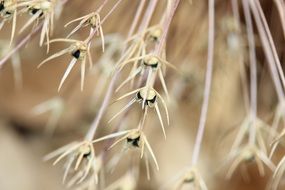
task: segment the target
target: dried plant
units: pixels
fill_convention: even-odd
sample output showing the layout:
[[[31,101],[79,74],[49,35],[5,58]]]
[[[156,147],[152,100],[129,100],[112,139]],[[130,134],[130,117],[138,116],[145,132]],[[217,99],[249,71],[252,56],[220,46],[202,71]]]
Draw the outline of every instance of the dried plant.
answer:
[[[82,190],[105,189],[201,189],[224,189],[219,186],[224,182],[216,182],[217,176],[216,168],[222,168],[227,172],[222,176],[231,185],[235,177],[234,173],[240,168],[245,181],[253,183],[248,176],[254,175],[263,177],[261,181],[265,181],[268,167],[273,173],[272,178],[269,182],[268,189],[284,188],[285,156],[277,147],[283,148],[285,108],[284,42],[285,38],[285,0],[264,1],[256,0],[238,0],[224,1],[218,0],[192,1],[168,0],[164,1],[152,0],[129,1],[117,0],[84,1],[58,0],[0,0],[0,68],[4,68],[2,76],[9,75],[9,70],[3,67],[8,61],[12,62],[15,86],[22,91],[22,67],[27,74],[26,63],[38,58],[44,61],[37,63],[38,68],[47,63],[56,63],[47,65],[37,72],[49,73],[44,79],[50,86],[54,82],[53,77],[61,67],[61,62],[68,64],[61,79],[56,93],[48,100],[41,102],[43,98],[32,108],[33,120],[37,120],[36,115],[47,114],[45,123],[41,120],[33,123],[45,126],[51,137],[61,134],[67,139],[67,128],[57,133],[56,127],[63,125],[73,127],[72,135],[77,139],[45,156],[44,161],[54,160],[53,165],[63,162],[63,182],[67,188]],[[54,54],[44,57],[34,50],[31,40],[39,35],[39,46],[46,46],[48,54],[50,49]],[[217,149],[210,150],[211,145],[217,142],[223,132],[227,132],[228,138],[224,138]],[[168,143],[183,141],[183,134],[192,142],[186,145],[178,144],[169,147]],[[56,46],[57,42],[67,43],[67,47],[59,50]],[[248,172],[250,163],[257,165],[257,171]],[[180,164],[183,168],[179,174],[174,175],[175,167]],[[172,176],[168,182],[165,176],[167,170]],[[162,130],[164,141],[156,131],[157,129]],[[168,138],[166,140],[166,126],[178,126],[167,129]],[[179,136],[174,136],[179,129],[184,130]],[[9,34],[9,39],[2,39],[2,35]],[[183,155],[175,155],[179,150],[183,150]],[[38,81],[31,76],[30,83]],[[150,177],[151,169],[156,169],[152,172],[154,177]],[[80,83],[80,92],[75,88]],[[233,129],[229,131],[229,125],[234,125]],[[160,155],[167,149],[167,155]],[[152,118],[151,110],[156,113]],[[81,70],[77,73],[77,64]],[[66,87],[61,92],[64,83]],[[119,102],[123,108],[118,108]],[[63,115],[68,119],[63,121]],[[222,161],[221,167],[216,167]]]

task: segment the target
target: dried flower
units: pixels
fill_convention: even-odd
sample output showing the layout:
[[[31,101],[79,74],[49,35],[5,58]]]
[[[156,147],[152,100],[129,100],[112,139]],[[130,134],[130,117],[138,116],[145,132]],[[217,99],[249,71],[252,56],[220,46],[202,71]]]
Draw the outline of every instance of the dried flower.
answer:
[[[65,42],[72,43],[68,48],[64,49],[57,53],[49,57],[43,61],[38,65],[38,69],[40,67],[47,62],[62,55],[66,54],[70,54],[71,57],[72,55],[72,60],[71,60],[67,69],[66,70],[58,88],[58,92],[60,90],[63,84],[70,72],[74,66],[78,61],[81,62],[81,91],[82,91],[84,86],[85,70],[87,59],[88,59],[91,68],[93,62],[92,59],[90,51],[90,44],[87,44],[87,42],[83,41],[67,39],[55,39],[50,41],[50,43],[57,42]]]

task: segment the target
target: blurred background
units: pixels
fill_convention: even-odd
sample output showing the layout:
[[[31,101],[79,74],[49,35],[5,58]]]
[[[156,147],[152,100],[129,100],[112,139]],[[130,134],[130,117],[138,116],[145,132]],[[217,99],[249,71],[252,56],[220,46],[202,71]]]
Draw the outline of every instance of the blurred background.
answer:
[[[62,184],[62,163],[54,167],[51,162],[43,162],[43,156],[52,151],[72,141],[82,139],[96,115],[112,73],[111,66],[116,62],[104,58],[98,37],[92,50],[94,65],[87,73],[84,90],[80,92],[80,66],[76,65],[67,79],[61,91],[57,92],[58,85],[70,60],[68,55],[57,58],[37,69],[38,64],[50,55],[66,47],[65,43],[55,43],[50,45],[50,53],[46,55],[46,46],[39,48],[39,35],[35,35],[28,43],[8,60],[0,71],[0,190],[54,190],[67,188]],[[167,40],[166,50],[167,60],[178,68],[184,71],[184,75],[180,75],[172,71],[168,71],[165,79],[170,92],[171,100],[168,106],[170,114],[170,125],[166,129],[168,139],[164,140],[157,117],[151,113],[147,124],[146,133],[157,157],[160,167],[160,171],[152,170],[150,182],[143,173],[135,189],[157,189],[164,185],[190,163],[199,120],[204,88],[204,78],[207,58],[208,36],[208,5],[206,0],[194,1],[181,0],[171,25]],[[238,168],[230,180],[225,179],[228,165],[224,164],[236,133],[235,127],[239,126],[245,116],[245,107],[241,73],[248,75],[248,50],[243,16],[241,16],[241,33],[237,28],[233,15],[230,1],[216,0],[214,73],[205,136],[202,146],[202,153],[199,162],[199,166],[209,189],[222,190],[230,189],[235,190],[261,190],[265,188],[272,174],[271,170],[266,170],[266,175],[261,178],[255,164],[248,164],[247,169],[250,179],[244,179],[242,171]],[[259,37],[255,33],[258,68],[258,116],[266,122],[271,123],[277,103],[277,99],[269,72],[265,60]],[[124,0],[103,25],[106,42],[106,52],[113,44],[119,51],[126,36],[133,18],[139,1]],[[60,16],[55,23],[55,29],[51,38],[63,38],[74,28],[62,26],[71,20],[89,13],[99,7],[102,1],[69,0],[65,5]],[[261,3],[279,54],[280,61],[284,64],[284,38],[281,24],[277,8],[272,0],[262,0]],[[120,120],[107,124],[108,120],[127,102],[122,102],[108,107],[96,135],[97,138],[110,133]],[[0,33],[0,56],[4,57],[8,53],[11,28],[11,23],[6,23]],[[114,173],[105,173],[106,183],[110,183],[124,174],[129,164],[122,159]],[[124,122],[125,127],[137,125],[133,118],[138,118],[137,107]],[[151,23],[156,24],[163,9],[163,3],[161,0]],[[29,16],[23,13],[17,19],[17,28],[25,24]],[[20,34],[16,31],[15,45],[30,32],[28,28],[24,33]],[[105,15],[115,2],[110,0],[100,14]],[[77,39],[85,38],[87,30],[82,30],[73,37]],[[109,161],[119,148],[109,152],[105,162]],[[113,94],[113,100],[129,90],[125,88],[117,94]],[[47,105],[46,110],[41,113],[39,105]],[[13,65],[13,59],[20,60],[19,64]],[[277,155],[283,155],[280,149],[274,159],[279,160]],[[244,70],[241,71],[241,63],[244,63]],[[164,91],[158,84],[159,92]],[[146,172],[143,168],[141,173]]]

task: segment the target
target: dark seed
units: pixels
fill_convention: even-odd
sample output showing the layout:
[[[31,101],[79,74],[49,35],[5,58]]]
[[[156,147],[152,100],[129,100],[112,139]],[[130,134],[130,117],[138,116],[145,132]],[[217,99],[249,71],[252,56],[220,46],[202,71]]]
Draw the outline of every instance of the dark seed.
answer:
[[[76,58],[77,60],[80,56],[80,52],[81,54],[80,50],[75,50],[77,51],[72,52],[72,56]]]
[[[139,100],[143,99],[139,91],[136,95],[138,100]]]
[[[91,152],[89,152],[85,154],[84,153],[83,157],[86,158],[90,156]]]
[[[158,41],[158,37],[154,36],[152,36],[152,41],[157,42]]]
[[[148,100],[149,102],[154,103],[155,103],[156,99],[156,96],[154,96],[153,99]]]
[[[127,142],[132,144],[132,146],[137,147],[139,147],[139,143],[140,137],[139,135],[138,137],[134,139],[130,138],[127,138]]]
[[[158,63],[152,64],[150,65],[145,62],[143,62],[145,66],[150,66],[150,67],[155,69],[156,67],[157,69]]]
[[[4,10],[5,9],[4,4],[3,0],[2,2],[1,0],[0,7],[0,12]]]
[[[32,8],[31,7],[30,12],[33,16],[34,15],[39,11],[40,11],[40,9]],[[43,12],[41,12],[39,16],[39,17],[43,16]]]

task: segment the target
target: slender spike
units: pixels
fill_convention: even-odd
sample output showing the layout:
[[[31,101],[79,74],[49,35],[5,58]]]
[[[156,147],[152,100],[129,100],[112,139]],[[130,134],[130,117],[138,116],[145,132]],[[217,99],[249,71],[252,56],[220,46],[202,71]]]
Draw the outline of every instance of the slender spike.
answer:
[[[228,170],[227,175],[226,173],[226,178],[229,179],[231,178],[235,170],[242,161],[243,159],[243,158],[239,156],[235,159],[234,159],[233,163],[231,165]]]
[[[128,134],[124,136],[119,139],[112,144],[108,149],[109,150],[115,146],[119,143],[124,140],[128,137]]]
[[[74,145],[76,146],[72,147],[66,151],[56,159],[53,163],[53,165],[56,165],[58,162],[69,154],[76,150],[80,145],[81,147],[81,144],[77,144],[79,145]]]
[[[83,16],[72,20],[68,22],[68,23],[63,26],[66,27],[71,24],[78,21],[90,16],[90,14]]]
[[[105,49],[105,42],[103,30],[101,26],[100,25],[99,30],[102,42],[102,50],[104,53]]]
[[[9,47],[13,46],[12,45],[15,34],[16,28],[17,13],[17,9],[16,8],[13,14],[12,29],[10,43]],[[0,29],[1,31],[1,26]]]
[[[59,42],[67,42],[71,43],[82,42],[82,41],[71,39],[62,38],[58,38],[56,39],[50,40],[50,43]]]
[[[44,64],[49,61],[58,57],[67,53],[71,50],[70,46],[69,48],[67,48],[63,50],[62,50],[59,52],[54,54],[43,61],[36,67],[39,68]]]
[[[59,92],[61,88],[67,77],[76,63],[77,61],[76,57],[75,59],[74,57],[69,64],[62,78],[58,88],[58,90]]]
[[[118,116],[126,110],[134,103],[137,101],[134,99],[133,99],[125,106],[116,114],[107,122],[110,123],[112,121]]]
[[[153,159],[156,166],[156,169],[159,170],[159,167],[155,156],[149,143],[147,139],[143,133],[142,135],[143,139],[149,152],[150,152],[151,156]]]
[[[81,28],[83,28],[81,27],[85,24],[84,23],[89,19],[87,18],[83,20],[68,34],[66,38],[69,38],[70,37],[75,33]]]
[[[27,22],[20,30],[19,33],[21,33],[28,27],[37,19],[39,18],[40,14],[42,14],[42,11],[40,10],[38,11],[37,12],[37,13],[32,16]]]
[[[89,68],[90,70],[93,66],[93,62],[90,50],[90,42],[88,45],[87,52],[89,64]]]
[[[169,114],[166,103],[162,97],[157,91],[156,93],[157,95],[161,101],[165,111],[167,120],[167,124],[169,125],[170,123]]]
[[[161,115],[159,108],[156,102],[155,105],[155,109],[157,113],[161,126],[164,136],[165,140],[166,138],[166,134],[164,126]]]
[[[47,161],[53,158],[58,156],[64,152],[66,152],[64,151],[70,148],[68,147],[72,147],[76,145],[77,143],[78,145],[78,142],[74,142],[72,143],[71,143],[60,148],[50,153],[45,156],[44,156],[43,160],[46,161]]]
[[[138,92],[139,91],[145,87],[141,88],[140,88],[127,93],[115,100],[115,102],[116,102],[129,96],[133,94]]]
[[[130,130],[125,130],[127,131],[122,131],[118,132],[108,135],[105,136],[92,141],[92,143],[96,143],[102,141],[113,138],[124,135],[125,134],[129,133]]]
[[[86,57],[85,57],[82,62],[81,65],[81,91],[83,91],[84,84],[85,74],[86,59]]]
[[[68,161],[65,169],[64,172],[62,183],[65,184],[65,182],[67,178],[69,172],[72,164],[74,162],[75,158],[73,155]]]
[[[77,171],[81,162],[82,162],[84,155],[82,152],[78,157],[77,161],[76,162],[74,170]]]
[[[120,84],[115,91],[116,92],[117,92],[126,84],[134,78],[141,72],[142,68],[140,67],[136,69],[132,74],[133,75],[131,75]]]
[[[265,174],[265,169],[263,163],[259,157],[258,156],[257,154],[255,159],[258,170],[260,174],[261,177],[262,175],[262,178]]]
[[[158,72],[161,83],[165,93],[167,97],[167,100],[170,101],[170,99],[167,87],[163,76],[162,72],[160,68],[158,68]]]
[[[272,162],[266,155],[266,153],[265,155],[262,151],[258,151],[257,153],[259,157],[263,162],[271,171],[275,171],[276,167]]]
[[[146,153],[144,158],[145,158],[146,171],[147,175],[147,179],[150,180],[150,170],[148,158],[147,154]]]
[[[87,168],[86,166],[85,171],[84,173],[77,183],[78,184],[79,184],[84,181],[85,177],[86,178],[90,171],[95,158],[95,156],[94,149],[91,149],[91,156],[88,161]]]
[[[121,63],[120,62],[119,69],[120,70],[122,70],[125,66],[126,64],[139,60],[148,56],[150,55],[142,55],[144,56],[140,56],[133,58],[129,59]]]
[[[49,28],[49,18],[50,20],[49,16],[47,16],[44,21],[41,32],[39,45],[42,46],[45,38],[46,37],[44,36],[49,34],[48,26]]]

